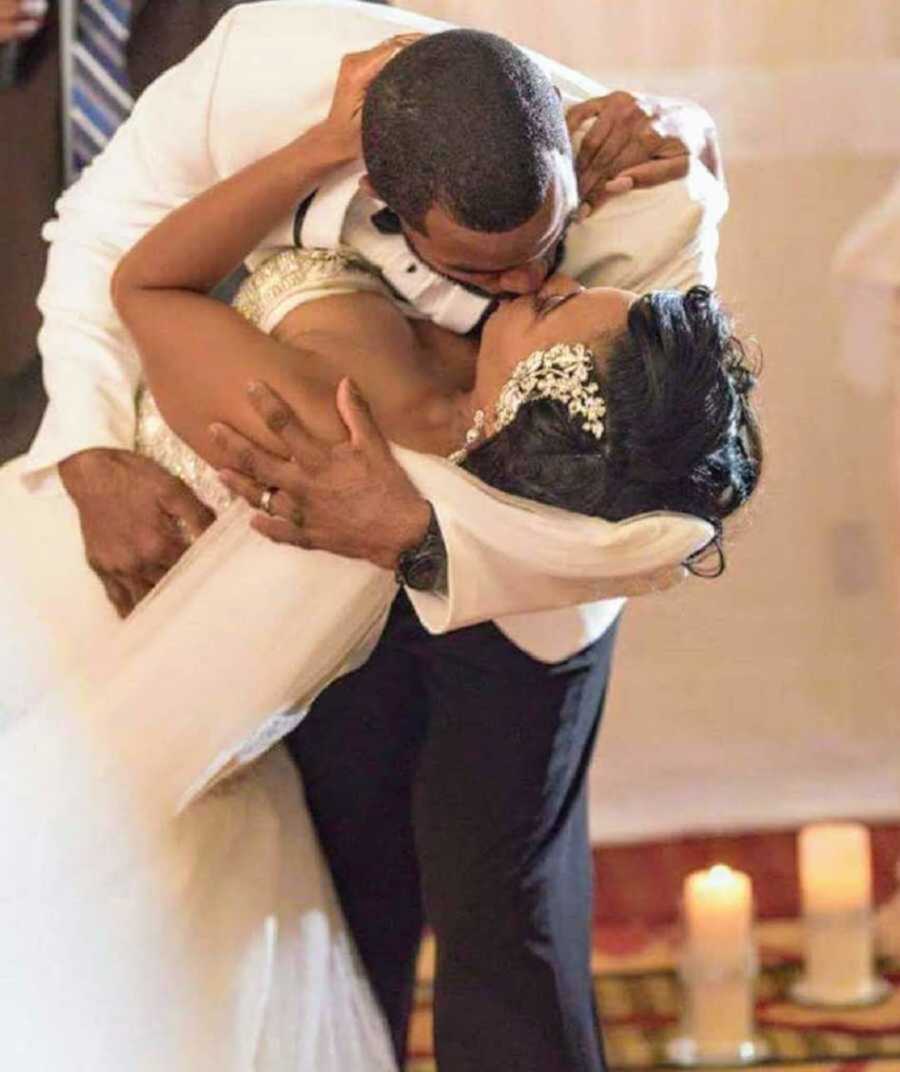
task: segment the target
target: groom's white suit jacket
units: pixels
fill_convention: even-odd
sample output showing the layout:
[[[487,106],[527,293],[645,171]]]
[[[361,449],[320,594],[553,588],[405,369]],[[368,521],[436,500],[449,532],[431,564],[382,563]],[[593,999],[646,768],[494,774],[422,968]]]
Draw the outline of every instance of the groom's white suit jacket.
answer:
[[[447,25],[391,8],[339,0],[275,0],[233,9],[193,54],[150,87],[102,156],[63,197],[44,233],[51,243],[46,279],[39,299],[45,322],[39,338],[50,405],[26,464],[24,481],[36,493],[60,493],[56,463],[78,451],[94,447],[132,448],[135,428],[135,392],[140,380],[140,362],[109,300],[109,280],[120,255],[169,211],[217,181],[292,139],[327,114],[341,57],[405,30],[445,30]],[[446,499],[436,506],[449,557],[450,581],[448,597],[411,593],[423,623],[434,632],[493,618],[515,644],[539,659],[557,662],[602,634],[619,612],[624,594],[673,579],[672,567],[706,542],[711,530],[702,522],[672,515],[654,515],[614,526],[595,519],[583,534],[601,533],[611,552],[606,566],[580,577],[567,518],[484,493],[479,485],[460,473],[449,475]],[[717,226],[726,206],[725,193],[699,163],[684,180],[622,196],[570,233],[565,269],[588,283],[614,285],[638,291],[714,282]],[[607,92],[603,86],[535,54],[567,99],[583,99]],[[547,550],[540,573],[517,553],[517,535],[525,527]],[[287,220],[268,244],[286,244],[293,222]],[[546,568],[555,555],[559,568]]]

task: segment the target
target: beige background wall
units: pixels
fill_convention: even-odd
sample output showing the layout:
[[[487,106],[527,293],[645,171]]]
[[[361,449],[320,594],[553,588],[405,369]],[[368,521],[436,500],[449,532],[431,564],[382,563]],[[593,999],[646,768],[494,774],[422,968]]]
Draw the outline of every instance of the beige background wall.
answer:
[[[590,74],[604,84],[694,97],[710,108],[719,123],[733,204],[722,234],[720,286],[765,353],[765,371],[760,396],[770,454],[765,488],[735,537],[727,576],[718,582],[691,582],[679,592],[632,604],[624,621],[615,680],[592,774],[592,823],[597,839],[616,840],[680,831],[777,825],[824,815],[900,816],[900,708],[895,671],[898,630],[893,593],[900,505],[891,485],[892,357],[865,340],[841,346],[842,311],[829,276],[835,246],[857,217],[887,191],[900,159],[900,4],[892,0],[493,0],[405,0],[404,7],[465,25],[494,30]]]

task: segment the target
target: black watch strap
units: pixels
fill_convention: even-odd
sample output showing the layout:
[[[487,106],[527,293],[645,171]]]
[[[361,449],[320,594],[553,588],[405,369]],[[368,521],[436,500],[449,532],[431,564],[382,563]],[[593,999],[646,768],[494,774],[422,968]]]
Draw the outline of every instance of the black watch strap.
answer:
[[[398,584],[419,591],[447,593],[447,560],[446,549],[434,509],[429,502],[430,518],[424,537],[417,546],[401,552],[398,558],[395,575]]]

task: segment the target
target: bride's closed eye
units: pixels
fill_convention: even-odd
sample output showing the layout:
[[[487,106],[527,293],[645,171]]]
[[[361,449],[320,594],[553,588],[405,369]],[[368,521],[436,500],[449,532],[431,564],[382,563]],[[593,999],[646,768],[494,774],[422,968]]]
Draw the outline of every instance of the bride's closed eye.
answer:
[[[542,320],[569,300],[579,295],[583,291],[577,290],[563,295],[553,294],[542,296],[538,294],[534,295],[532,301],[534,311],[539,320]]]

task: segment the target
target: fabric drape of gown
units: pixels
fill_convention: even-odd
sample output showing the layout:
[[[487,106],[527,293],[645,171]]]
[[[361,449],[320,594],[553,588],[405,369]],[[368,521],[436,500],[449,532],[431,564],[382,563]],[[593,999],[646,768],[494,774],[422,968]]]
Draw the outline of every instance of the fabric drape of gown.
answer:
[[[77,515],[68,497],[34,497],[21,490],[15,461],[0,470],[0,561],[13,564],[0,604],[0,965],[0,1066],[23,1072],[386,1072],[396,1067],[382,1019],[355,955],[304,803],[299,775],[282,746],[274,747],[175,815],[188,789],[216,756],[254,758],[297,721],[278,717],[296,698],[313,697],[337,672],[363,657],[368,632],[373,639],[396,587],[389,573],[328,555],[289,554],[253,536],[244,504],[229,505],[213,473],[165,427],[149,394],[139,400],[139,449],[183,477],[221,516],[184,559],[181,585],[160,585],[123,629],[85,562]],[[373,277],[331,255],[310,255],[261,269],[261,278],[304,273],[293,304],[339,289],[370,288]],[[238,650],[221,641],[251,635],[258,623],[265,660],[245,663],[237,675],[221,672]],[[216,713],[236,699],[248,718],[215,740]],[[261,316],[259,279],[251,276],[239,301],[248,315]],[[254,622],[250,592],[267,592],[266,611]],[[203,713],[185,702],[195,684],[204,690]]]

